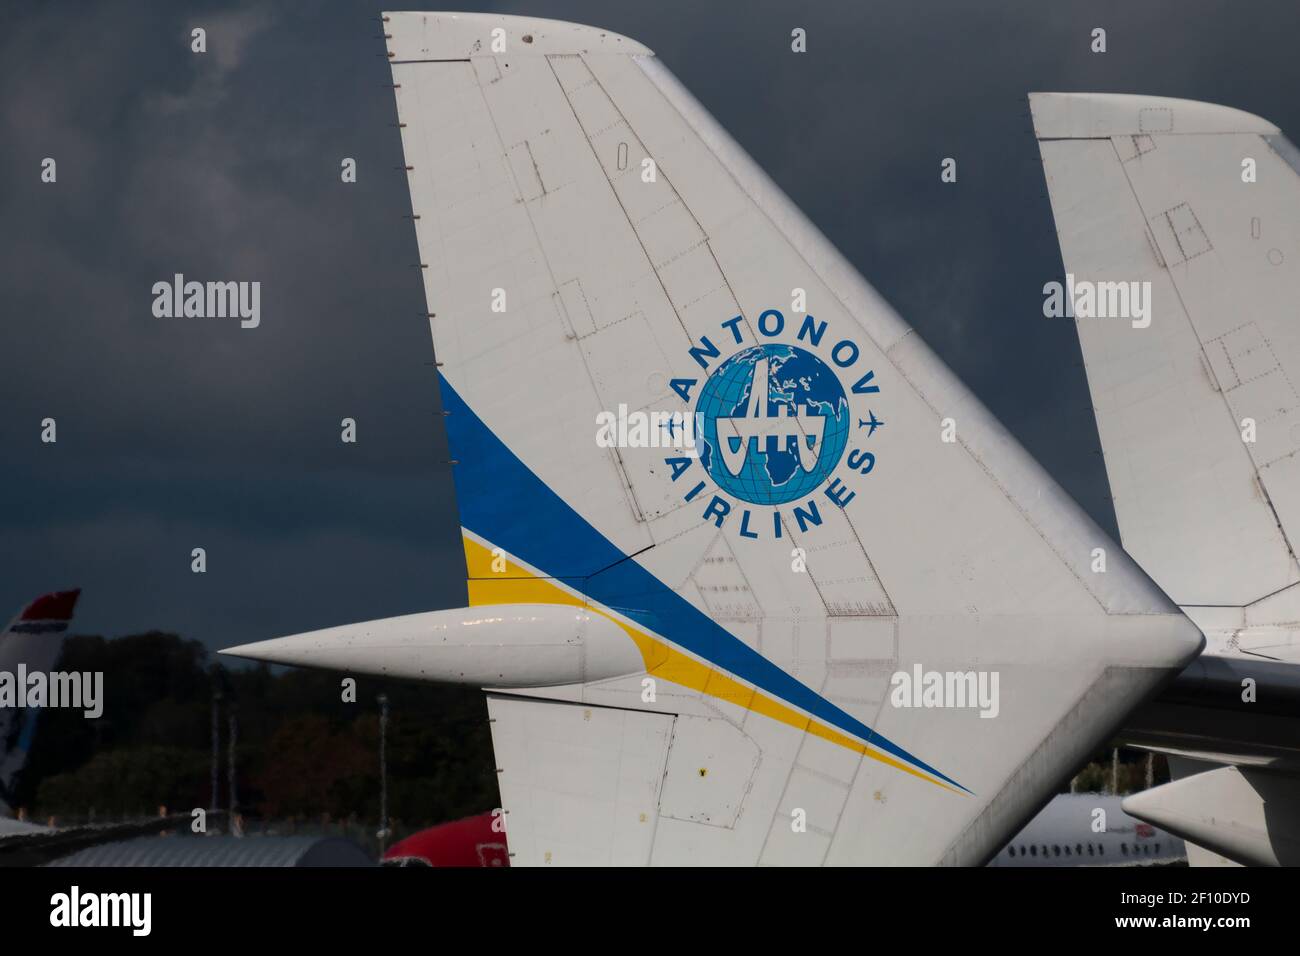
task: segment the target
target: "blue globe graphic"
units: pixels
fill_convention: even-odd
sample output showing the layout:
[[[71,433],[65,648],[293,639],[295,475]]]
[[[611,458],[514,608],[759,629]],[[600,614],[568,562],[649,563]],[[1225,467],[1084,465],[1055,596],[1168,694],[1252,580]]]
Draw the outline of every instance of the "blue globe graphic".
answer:
[[[717,486],[735,498],[756,505],[780,505],[815,492],[839,463],[848,441],[850,411],[844,389],[835,373],[813,354],[791,345],[766,344],[750,347],[730,357],[711,374],[700,391],[696,407],[698,445],[701,463]],[[757,410],[750,397],[765,358],[767,367],[768,384],[765,407]],[[808,438],[822,430],[814,446]],[[785,420],[772,423],[784,410]],[[806,447],[801,455],[799,442]]]

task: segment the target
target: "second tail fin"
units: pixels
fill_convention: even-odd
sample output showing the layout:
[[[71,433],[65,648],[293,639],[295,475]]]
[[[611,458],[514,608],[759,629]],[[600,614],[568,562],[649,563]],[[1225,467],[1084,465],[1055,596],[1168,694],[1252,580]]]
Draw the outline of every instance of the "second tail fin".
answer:
[[[1066,270],[1066,299],[1075,317],[1124,547],[1179,605],[1245,606],[1300,581],[1300,350],[1300,152],[1274,126],[1257,116],[1221,106],[1156,97],[1044,93],[1029,96]]]
[[[20,673],[48,672],[54,667],[61,652],[64,635],[72,618],[80,590],[73,590],[42,595],[23,608],[0,636],[0,674],[7,675],[9,680],[16,682]],[[34,733],[38,711],[27,707],[3,706],[0,710],[0,801],[8,797],[18,774],[24,766]]]

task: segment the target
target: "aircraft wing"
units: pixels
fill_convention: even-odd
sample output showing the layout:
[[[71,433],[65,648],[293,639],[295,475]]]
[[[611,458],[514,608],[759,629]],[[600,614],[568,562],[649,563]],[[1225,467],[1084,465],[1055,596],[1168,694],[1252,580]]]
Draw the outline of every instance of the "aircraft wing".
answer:
[[[644,46],[604,30],[550,21],[476,14],[387,13],[384,20],[429,318],[438,362],[467,562],[471,608],[344,627],[232,649],[243,657],[486,686],[512,864],[978,864],[988,860],[1145,696],[1198,652],[1202,636],[1012,438]]]
[[[1206,762],[1259,767],[1292,774],[1300,772],[1300,669],[1295,664],[1205,653],[1156,696],[1133,713],[1126,722],[1121,737],[1132,745]]]

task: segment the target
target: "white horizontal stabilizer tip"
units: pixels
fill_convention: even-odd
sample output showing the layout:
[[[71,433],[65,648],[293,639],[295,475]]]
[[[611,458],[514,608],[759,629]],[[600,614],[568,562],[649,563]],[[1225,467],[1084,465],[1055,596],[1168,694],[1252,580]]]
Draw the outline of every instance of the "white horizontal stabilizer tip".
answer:
[[[386,12],[383,23],[389,57],[393,61],[436,61],[463,60],[476,56],[523,56],[616,53],[632,55],[653,55],[652,51],[636,41],[612,32],[589,26],[547,19],[492,14],[441,12]]]
[[[1083,139],[1130,135],[1177,134],[1255,133],[1263,135],[1278,134],[1278,128],[1266,120],[1241,110],[1214,104],[1173,98],[1127,94],[1093,93],[1029,93],[1029,99],[1037,139]]]
[[[1261,866],[1296,865],[1300,860],[1300,823],[1294,809],[1300,802],[1300,782],[1290,775],[1259,769],[1230,766],[1199,773],[1124,798],[1122,805],[1125,812],[1243,865]]]
[[[221,654],[286,665],[312,667],[361,674],[504,689],[556,686],[602,680],[637,673],[644,669],[644,661],[630,637],[610,618],[570,605],[522,604],[450,609],[346,625],[224,649]]]

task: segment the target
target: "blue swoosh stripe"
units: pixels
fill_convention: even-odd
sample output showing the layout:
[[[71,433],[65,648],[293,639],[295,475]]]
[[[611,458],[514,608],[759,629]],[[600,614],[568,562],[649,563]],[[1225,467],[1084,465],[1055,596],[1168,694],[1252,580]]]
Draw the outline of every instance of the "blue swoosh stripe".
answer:
[[[962,790],[971,791],[872,730],[752,649],[637,563],[595,529],[519,459],[474,412],[440,372],[443,404],[450,445],[457,460],[455,479],[462,526],[553,578],[565,580],[596,602],[637,617],[629,608],[650,612],[655,632],[702,658],[818,718]]]

